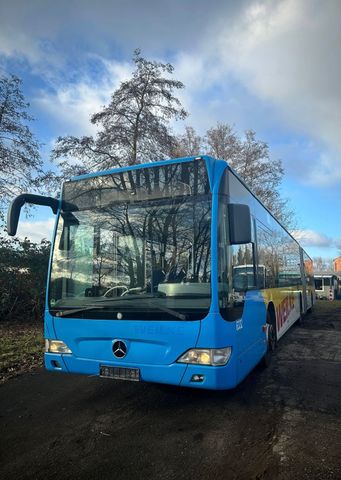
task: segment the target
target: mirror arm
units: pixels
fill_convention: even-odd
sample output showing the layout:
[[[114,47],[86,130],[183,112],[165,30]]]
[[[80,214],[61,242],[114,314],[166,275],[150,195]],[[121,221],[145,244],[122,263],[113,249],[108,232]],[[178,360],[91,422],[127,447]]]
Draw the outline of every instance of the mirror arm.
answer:
[[[59,200],[52,197],[48,197],[34,194],[25,193],[16,197],[12,202],[9,208],[7,218],[7,231],[8,235],[12,236],[16,235],[19,218],[21,209],[26,203],[45,206],[49,206],[52,210],[55,215],[58,211],[59,205]]]

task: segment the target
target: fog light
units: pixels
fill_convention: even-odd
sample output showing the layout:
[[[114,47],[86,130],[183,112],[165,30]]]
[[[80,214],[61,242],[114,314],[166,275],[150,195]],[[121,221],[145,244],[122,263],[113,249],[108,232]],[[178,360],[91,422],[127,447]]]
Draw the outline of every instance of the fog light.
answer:
[[[46,353],[67,354],[72,354],[72,352],[69,348],[63,341],[46,339],[45,342],[45,351]]]
[[[61,366],[59,362],[55,360],[52,360],[51,363],[52,367],[56,369],[61,369]]]
[[[205,377],[203,376],[205,375],[199,374],[193,374],[191,378],[191,382],[195,382],[198,383],[203,382]]]

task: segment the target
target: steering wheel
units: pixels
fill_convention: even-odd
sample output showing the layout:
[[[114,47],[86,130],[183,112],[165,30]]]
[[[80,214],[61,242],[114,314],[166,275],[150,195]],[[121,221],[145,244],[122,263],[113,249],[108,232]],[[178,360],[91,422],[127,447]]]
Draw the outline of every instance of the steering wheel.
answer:
[[[142,287],[135,287],[133,288],[129,288],[129,289],[127,288],[125,292],[122,292],[124,293],[120,296],[124,296],[131,293],[138,293],[142,291]]]
[[[125,285],[116,285],[118,286],[111,287],[102,295],[105,297],[107,297],[109,293],[113,291],[118,289],[122,289],[124,290],[122,294],[120,296],[126,295],[124,294],[127,293],[128,289]]]

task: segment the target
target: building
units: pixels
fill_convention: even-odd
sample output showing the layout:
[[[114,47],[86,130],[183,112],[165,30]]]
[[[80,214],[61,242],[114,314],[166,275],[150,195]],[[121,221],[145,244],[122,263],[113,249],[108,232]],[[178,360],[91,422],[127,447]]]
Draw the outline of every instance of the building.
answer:
[[[339,257],[338,257],[333,260],[334,270],[336,272],[337,272],[341,273],[341,256]]]

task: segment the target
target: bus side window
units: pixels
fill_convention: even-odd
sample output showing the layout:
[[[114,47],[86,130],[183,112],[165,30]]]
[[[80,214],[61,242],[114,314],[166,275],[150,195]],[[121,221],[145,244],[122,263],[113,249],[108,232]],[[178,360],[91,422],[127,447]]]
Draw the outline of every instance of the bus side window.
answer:
[[[232,256],[233,278],[233,288],[235,292],[245,292],[250,289],[255,288],[256,284],[254,262],[253,244],[249,244],[241,245],[236,245],[232,247]]]
[[[257,285],[259,289],[265,289],[266,283],[266,270],[264,265],[258,265],[257,270]]]
[[[252,243],[237,245],[232,245],[232,258],[233,288],[234,292],[240,297],[244,295],[246,291],[256,288],[257,284],[257,274],[255,260],[255,226],[254,222],[252,220],[251,225]]]
[[[260,288],[272,288],[277,286],[278,282],[278,259],[276,243],[272,233],[264,228],[257,221],[257,231],[258,253],[258,278],[261,278],[261,282],[259,282]]]

